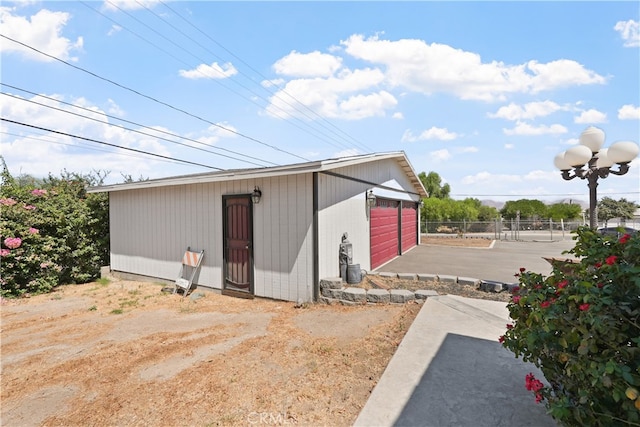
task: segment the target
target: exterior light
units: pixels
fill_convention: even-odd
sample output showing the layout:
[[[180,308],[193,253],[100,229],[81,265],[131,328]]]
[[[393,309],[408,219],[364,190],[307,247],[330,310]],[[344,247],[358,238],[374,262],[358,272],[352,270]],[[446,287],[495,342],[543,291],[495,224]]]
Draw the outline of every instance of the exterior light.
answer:
[[[256,186],[251,194],[251,198],[253,203],[257,205],[260,201],[262,194],[261,190]]]
[[[615,143],[611,145],[608,151],[608,156],[612,161],[614,163],[626,163],[630,162],[638,156],[640,149],[637,144],[630,141],[621,141]]]
[[[374,195],[372,190],[369,190],[366,195],[366,202],[368,207],[370,208],[375,207],[376,203],[376,196]]]
[[[586,163],[592,158],[592,151],[588,147],[581,145],[570,148],[566,151],[564,157],[567,163],[573,167],[584,165]]]
[[[579,139],[581,145],[585,146],[590,149],[592,153],[597,153],[603,145],[605,140],[605,133],[600,129],[594,126],[590,126],[582,132]]]
[[[605,137],[604,131],[590,125],[580,136],[580,145],[571,148],[555,156],[554,165],[561,170],[563,179],[570,180],[575,178],[586,179],[590,192],[589,208],[590,216],[590,227],[594,230],[597,226],[597,195],[596,190],[599,178],[605,179],[610,175],[625,175],[628,171],[630,162],[637,157],[640,152],[640,148],[636,143],[629,141],[622,141],[614,143],[607,149],[602,147]],[[617,170],[611,168],[615,163],[619,164]]]

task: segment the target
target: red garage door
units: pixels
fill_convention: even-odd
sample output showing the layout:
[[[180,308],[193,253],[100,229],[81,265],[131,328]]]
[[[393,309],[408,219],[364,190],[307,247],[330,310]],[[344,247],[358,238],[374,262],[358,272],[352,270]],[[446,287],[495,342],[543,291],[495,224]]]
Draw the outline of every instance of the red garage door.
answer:
[[[402,253],[406,252],[409,249],[417,245],[417,204],[412,202],[402,202],[402,227],[401,231],[402,249]]]
[[[370,213],[370,230],[371,252],[371,268],[372,270],[392,259],[399,254],[399,246],[398,241],[399,237],[398,228],[398,202],[378,198],[376,201],[376,207],[371,208]]]

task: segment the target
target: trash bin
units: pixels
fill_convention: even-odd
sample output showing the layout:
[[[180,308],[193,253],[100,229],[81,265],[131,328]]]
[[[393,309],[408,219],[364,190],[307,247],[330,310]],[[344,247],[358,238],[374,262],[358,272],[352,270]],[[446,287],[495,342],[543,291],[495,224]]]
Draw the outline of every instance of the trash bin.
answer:
[[[360,264],[349,264],[347,267],[347,283],[352,284],[357,284],[361,282],[362,278],[361,270],[360,268]]]

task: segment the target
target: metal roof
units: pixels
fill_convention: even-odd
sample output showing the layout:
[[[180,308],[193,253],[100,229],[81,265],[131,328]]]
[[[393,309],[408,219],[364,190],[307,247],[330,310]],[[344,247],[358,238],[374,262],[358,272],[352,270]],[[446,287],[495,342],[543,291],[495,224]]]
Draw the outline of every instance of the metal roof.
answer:
[[[331,159],[287,165],[261,168],[237,169],[169,177],[143,181],[91,187],[86,191],[90,193],[109,192],[169,186],[247,179],[254,179],[295,174],[328,171],[348,166],[388,159],[395,159],[410,180],[418,194],[422,197],[428,197],[428,194],[403,151],[398,152],[376,153]]]

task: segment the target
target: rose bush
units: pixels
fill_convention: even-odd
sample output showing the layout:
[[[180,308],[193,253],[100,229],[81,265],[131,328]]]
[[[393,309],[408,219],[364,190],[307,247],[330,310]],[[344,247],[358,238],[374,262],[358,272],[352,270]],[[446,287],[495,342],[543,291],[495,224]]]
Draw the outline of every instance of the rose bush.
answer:
[[[534,393],[537,402],[544,402],[550,414],[564,425],[640,425],[640,252],[640,233],[626,234],[619,239],[602,236],[587,228],[577,230],[576,246],[568,252],[580,259],[579,263],[571,264],[569,269],[555,265],[549,278],[522,268],[519,278],[519,286],[508,305],[513,324],[509,324],[500,342],[517,356],[533,363],[541,369],[549,384],[545,385],[531,374],[525,378],[525,387]]]
[[[108,263],[108,202],[105,194],[86,194],[86,186],[95,182],[94,177],[66,174],[59,178],[50,176],[41,182],[33,179],[18,180],[11,176],[4,164],[3,166],[0,199],[1,218],[0,223],[1,244],[0,255],[1,276],[0,280],[2,296],[17,296],[32,293],[48,292],[55,286],[65,283],[82,283],[98,277],[100,266]]]

